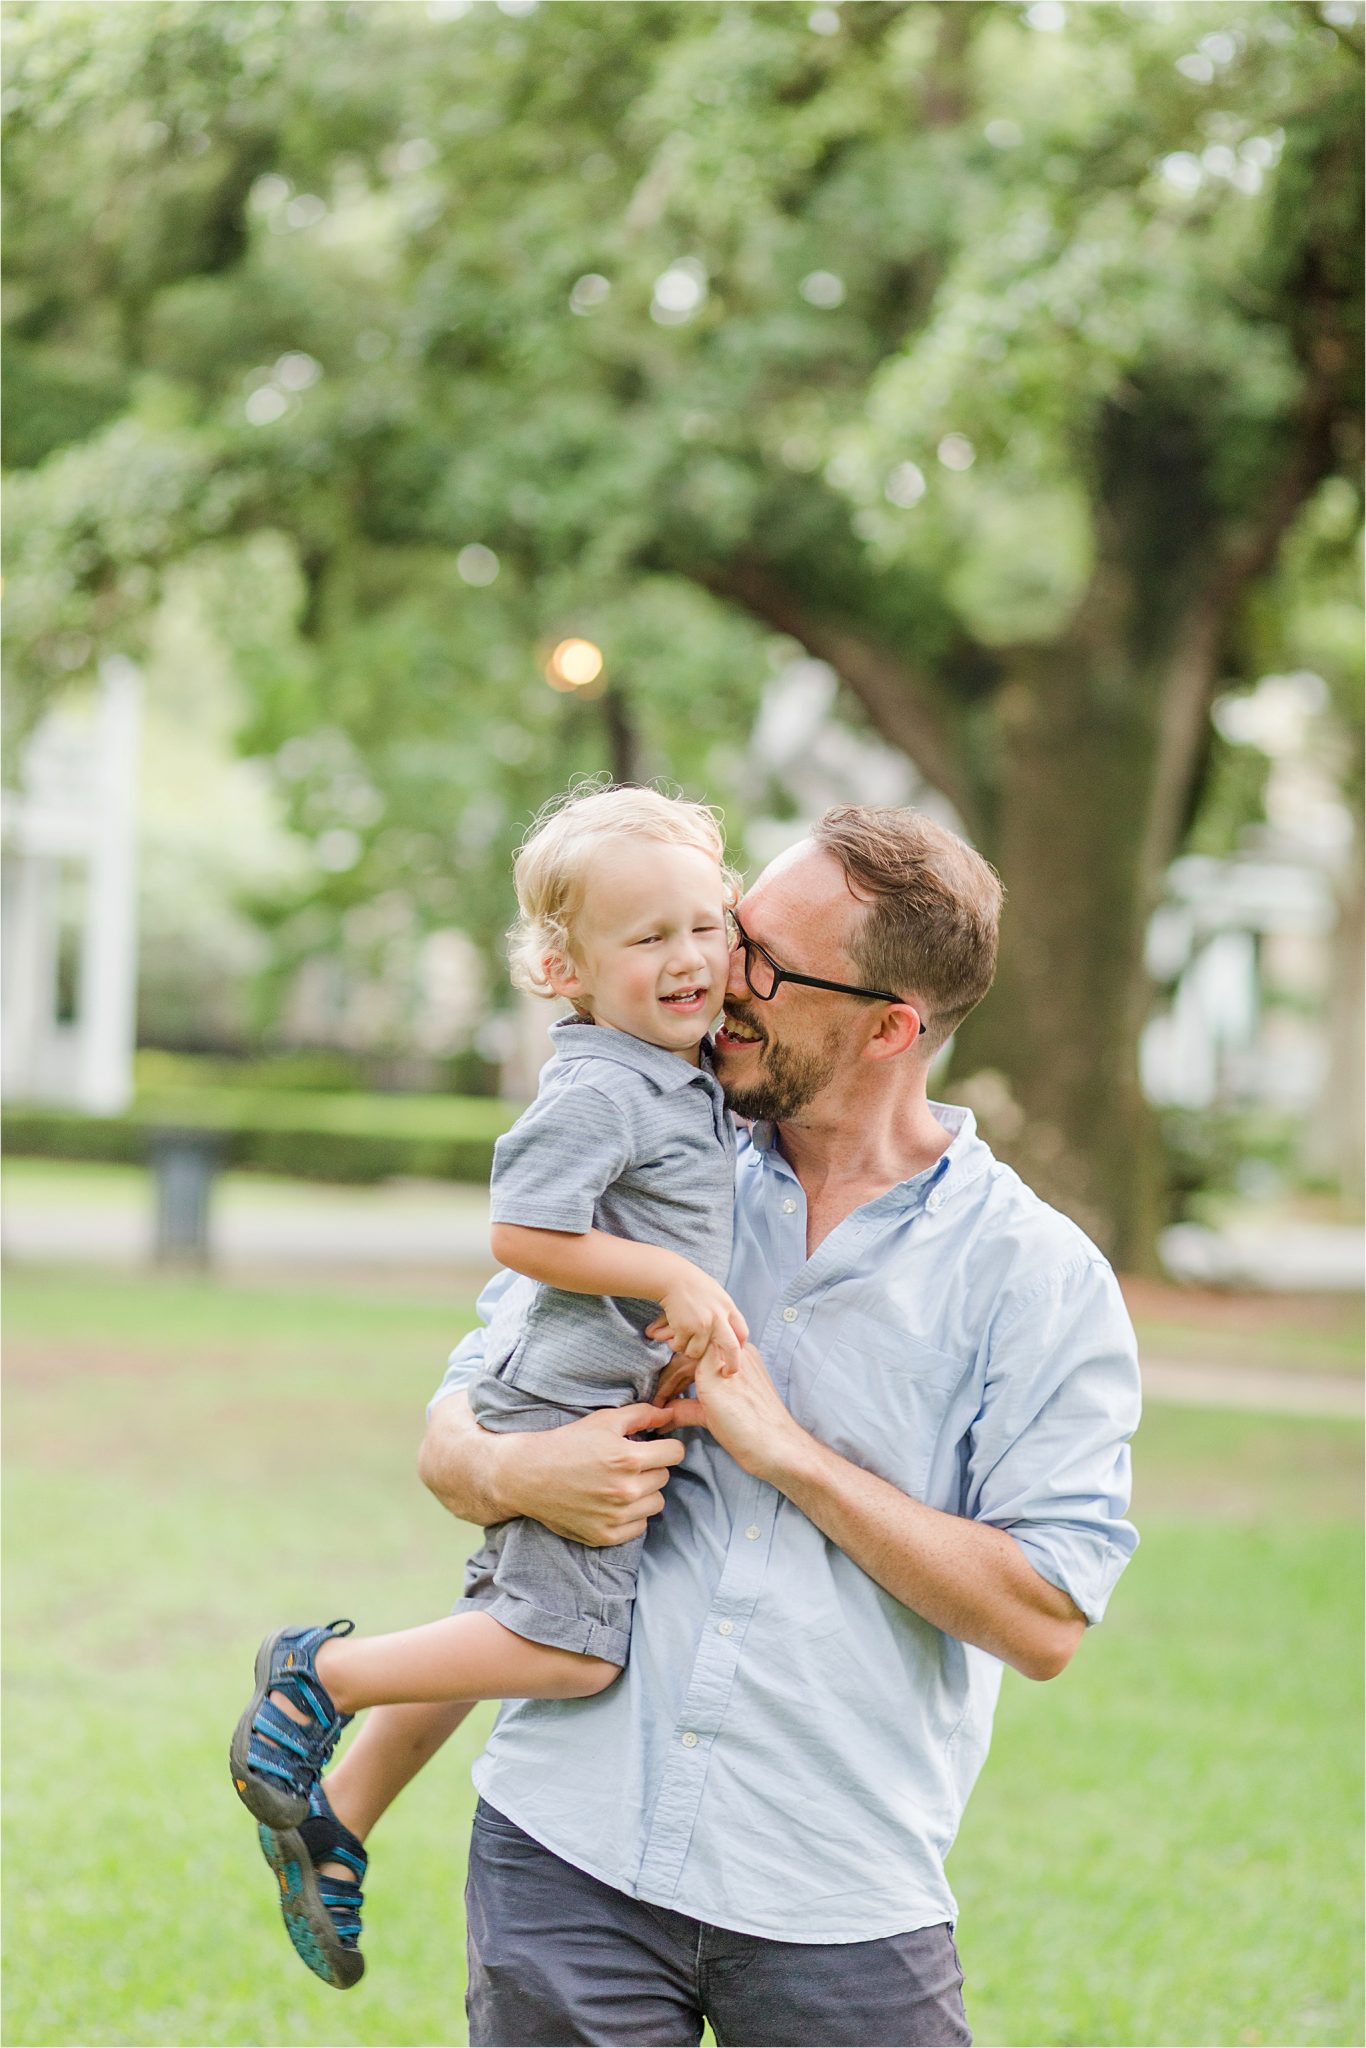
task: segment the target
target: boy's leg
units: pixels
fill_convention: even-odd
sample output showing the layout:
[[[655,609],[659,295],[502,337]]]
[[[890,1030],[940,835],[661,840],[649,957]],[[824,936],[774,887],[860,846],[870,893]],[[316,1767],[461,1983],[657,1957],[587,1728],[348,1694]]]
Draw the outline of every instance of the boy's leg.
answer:
[[[618,1676],[620,1665],[523,1638],[479,1610],[456,1614],[413,1629],[371,1638],[335,1637],[319,1647],[315,1660],[318,1677],[340,1714],[351,1714],[365,1707],[418,1702],[470,1702],[492,1698],[580,1698],[602,1690]]]
[[[257,1659],[258,1690],[239,1720],[230,1750],[235,1789],[256,1818],[275,1829],[298,1826],[339,1733],[354,1713],[367,1706],[413,1703],[469,1703],[482,1698],[584,1698],[602,1690],[619,1675],[620,1664],[527,1639],[472,1606],[437,1623],[383,1637],[352,1639],[323,1628],[278,1631],[263,1644]],[[350,1653],[341,1659],[328,1654],[340,1646]]]
[[[380,1706],[368,1715],[345,1753],[324,1779],[326,1793],[336,1816],[363,1842],[382,1815],[470,1712],[471,1701]]]
[[[278,1881],[286,1929],[299,1956],[313,1972],[338,1989],[349,1989],[365,1971],[360,1951],[362,1892],[367,1860],[363,1842],[373,1826],[469,1711],[468,1702],[375,1708],[342,1759],[310,1796],[308,1814],[300,1828],[282,1832],[260,1827],[261,1848]]]

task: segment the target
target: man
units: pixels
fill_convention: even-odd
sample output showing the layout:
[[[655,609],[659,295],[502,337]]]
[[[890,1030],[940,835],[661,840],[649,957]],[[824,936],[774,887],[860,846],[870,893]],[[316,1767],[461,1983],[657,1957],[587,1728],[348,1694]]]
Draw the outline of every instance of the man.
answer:
[[[754,1124],[740,1151],[731,1289],[755,1340],[734,1378],[700,1364],[693,1402],[607,1411],[541,1435],[491,1437],[475,1429],[459,1391],[480,1339],[458,1348],[430,1418],[421,1474],[450,1511],[478,1523],[527,1514],[578,1540],[605,1545],[650,1529],[626,1672],[592,1700],[506,1707],[482,1760],[469,1883],[471,2041],[482,2044],[697,2042],[705,2015],[721,2043],[969,2043],[943,1862],[986,1750],[1002,1661],[1039,1680],[1061,1673],[1132,1553],[1127,1442],[1139,1417],[1133,1335],[1111,1271],[1091,1242],[994,1160],[967,1112],[928,1103],[932,1057],[992,982],[1001,894],[994,872],[962,842],[918,813],[847,808],[829,812],[807,840],[766,870],[744,901],[716,1062],[730,1105]],[[688,1438],[640,1441],[631,1432],[694,1422]]]

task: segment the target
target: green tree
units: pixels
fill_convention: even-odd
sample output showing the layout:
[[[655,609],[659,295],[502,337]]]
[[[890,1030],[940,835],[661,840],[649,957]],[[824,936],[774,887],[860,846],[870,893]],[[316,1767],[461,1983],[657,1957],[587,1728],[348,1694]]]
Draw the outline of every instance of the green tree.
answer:
[[[1247,674],[1258,594],[1321,488],[1358,473],[1361,61],[1359,9],[1330,4],[1030,6],[957,0],[468,7],[14,7],[9,126],[11,316],[27,402],[14,429],[14,673],[35,697],[111,635],[136,635],[167,558],[270,526],[287,536],[299,568],[297,647],[252,649],[259,717],[243,743],[265,750],[323,720],[346,731],[398,811],[505,819],[536,778],[604,757],[714,783],[714,744],[744,733],[766,635],[830,661],[862,715],[950,799],[1011,890],[998,989],[961,1037],[958,1064],[999,1070],[1023,1112],[1032,1177],[1126,1260],[1148,1256],[1160,1179],[1134,1057],[1147,1002],[1141,939],[1163,872],[1199,806],[1214,693]],[[564,712],[526,681],[537,646],[576,627],[606,647],[614,694]],[[353,888],[412,851],[389,822],[372,830]],[[536,742],[515,766],[487,742],[502,723]]]

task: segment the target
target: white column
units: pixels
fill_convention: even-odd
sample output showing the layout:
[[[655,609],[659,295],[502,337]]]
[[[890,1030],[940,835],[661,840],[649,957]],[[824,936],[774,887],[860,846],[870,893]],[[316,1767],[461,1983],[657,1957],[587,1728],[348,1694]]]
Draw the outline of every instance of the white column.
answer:
[[[49,1031],[56,983],[57,902],[57,862],[24,843],[24,801],[18,797],[11,802],[13,845],[7,852],[6,943],[4,951],[3,1068],[5,1095],[27,1100],[41,1091],[41,1059]]]

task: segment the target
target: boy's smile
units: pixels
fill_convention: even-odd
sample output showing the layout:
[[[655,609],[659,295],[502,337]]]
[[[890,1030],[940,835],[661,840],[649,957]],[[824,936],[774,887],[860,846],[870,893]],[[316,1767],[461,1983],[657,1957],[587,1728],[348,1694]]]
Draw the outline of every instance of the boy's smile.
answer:
[[[572,957],[551,975],[554,987],[597,1021],[695,1061],[699,1043],[722,1006],[730,955],[721,879],[716,860],[701,848],[622,835],[604,840],[587,864],[581,907],[573,920]]]

